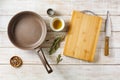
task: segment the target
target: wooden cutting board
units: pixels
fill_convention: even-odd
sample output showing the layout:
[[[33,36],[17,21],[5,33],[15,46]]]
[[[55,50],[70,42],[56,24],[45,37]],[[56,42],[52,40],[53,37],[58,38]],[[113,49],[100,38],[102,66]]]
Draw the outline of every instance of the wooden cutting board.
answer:
[[[73,57],[75,58],[84,60],[89,61],[93,61],[94,59],[95,52],[96,48],[96,46],[98,39],[102,23],[102,18],[100,17],[87,14],[85,14],[79,11],[73,11],[72,18],[71,20],[69,29],[67,34],[65,43],[64,50],[63,54],[67,56]]]

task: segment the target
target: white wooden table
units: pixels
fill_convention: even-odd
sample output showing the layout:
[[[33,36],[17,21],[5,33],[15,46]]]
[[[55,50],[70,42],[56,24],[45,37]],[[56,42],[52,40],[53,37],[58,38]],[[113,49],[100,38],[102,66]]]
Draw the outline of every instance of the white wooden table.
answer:
[[[120,30],[120,1],[118,0],[0,0],[0,80],[120,80]],[[110,54],[108,57],[104,56],[104,39],[105,35],[104,30],[104,21],[101,31],[97,47],[95,58],[95,62],[91,63],[85,62],[84,61],[66,57],[62,55],[63,59],[63,61],[58,65],[56,65],[56,57],[58,54],[62,54],[64,45],[65,42],[62,42],[60,47],[54,55],[50,56],[48,55],[48,51],[50,46],[53,41],[54,38],[60,34],[65,34],[66,30],[66,29],[62,32],[56,33],[51,31],[49,27],[49,21],[51,18],[47,16],[46,11],[48,8],[52,8],[56,11],[58,16],[62,17],[65,21],[67,26],[70,21],[71,13],[74,10],[89,10],[93,11],[97,14],[105,19],[106,15],[106,11],[108,10],[110,11],[113,25],[112,30],[112,36],[110,40]],[[21,11],[25,11],[28,10],[33,11],[41,15],[45,20],[47,24],[48,28],[48,34],[46,40],[42,46],[44,49],[45,54],[54,71],[52,74],[47,74],[47,73],[42,64],[39,58],[35,53],[34,51],[27,51],[21,50],[13,46],[11,42],[9,40],[7,34],[7,26],[11,18],[17,13]],[[9,64],[9,60],[12,56],[16,56],[14,55],[22,57],[23,62],[24,62],[22,67],[18,68],[14,68]]]

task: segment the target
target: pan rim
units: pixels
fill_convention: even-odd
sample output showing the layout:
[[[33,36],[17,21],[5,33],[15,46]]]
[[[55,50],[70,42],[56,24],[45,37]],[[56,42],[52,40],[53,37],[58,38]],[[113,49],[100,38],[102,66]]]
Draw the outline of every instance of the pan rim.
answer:
[[[9,39],[12,43],[13,45],[21,49],[28,50],[32,50],[38,47],[42,44],[46,37],[47,31],[46,24],[42,17],[38,14],[32,11],[23,11],[21,12],[20,12],[13,16],[9,22],[7,31]],[[42,27],[42,33],[40,39],[30,46],[30,45],[26,47],[27,46],[21,46],[16,43],[13,37],[14,36],[10,34],[12,34],[11,31],[12,33],[11,29],[12,31],[11,26],[12,24],[13,26],[15,22],[14,22],[16,18],[21,17],[18,15],[22,15],[27,14],[34,15],[39,18],[39,21],[41,21],[42,25],[41,29]]]

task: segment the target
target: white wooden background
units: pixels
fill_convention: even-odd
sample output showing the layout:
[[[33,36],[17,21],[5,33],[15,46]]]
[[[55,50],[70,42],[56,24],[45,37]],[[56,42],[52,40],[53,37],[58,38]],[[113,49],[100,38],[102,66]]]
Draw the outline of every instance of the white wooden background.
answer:
[[[120,29],[120,0],[0,0],[0,80],[120,80]],[[72,10],[89,10],[93,11],[97,14],[105,19],[106,15],[106,11],[108,10],[110,11],[113,25],[112,30],[112,36],[110,40],[110,55],[106,57],[105,55],[104,57],[104,39],[105,35],[104,30],[104,21],[101,31],[97,47],[95,58],[95,62],[91,63],[86,62],[79,60],[63,56],[63,61],[58,65],[56,65],[56,56],[61,53],[62,54],[63,49],[65,41],[61,43],[61,46],[55,54],[51,56],[48,55],[48,52],[49,48],[55,37],[61,34],[65,34],[66,30],[65,28],[62,32],[56,33],[51,31],[49,27],[49,22],[51,18],[47,16],[46,11],[48,8],[52,8],[56,11],[57,15],[61,17],[65,20],[66,24],[66,28],[67,27],[70,20]],[[33,11],[41,15],[45,20],[47,24],[48,28],[48,34],[46,40],[42,46],[44,49],[45,54],[54,71],[52,74],[47,74],[47,73],[42,64],[39,58],[35,53],[35,51],[27,51],[21,50],[13,46],[11,42],[9,40],[7,34],[7,27],[10,20],[15,14],[21,11],[25,11],[28,10]],[[12,67],[9,63],[9,59],[13,56],[16,56],[14,55],[20,56],[23,60],[24,63],[22,67],[18,68],[17,69]]]

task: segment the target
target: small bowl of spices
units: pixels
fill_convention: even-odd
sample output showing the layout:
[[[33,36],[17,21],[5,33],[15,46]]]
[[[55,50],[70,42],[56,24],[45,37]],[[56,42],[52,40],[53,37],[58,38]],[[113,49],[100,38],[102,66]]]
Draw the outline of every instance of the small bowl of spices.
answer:
[[[65,25],[65,23],[63,19],[59,17],[55,17],[51,19],[53,20],[50,21],[50,26],[53,31],[62,31],[64,29]]]

